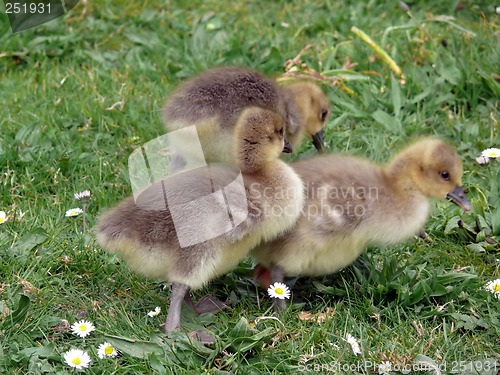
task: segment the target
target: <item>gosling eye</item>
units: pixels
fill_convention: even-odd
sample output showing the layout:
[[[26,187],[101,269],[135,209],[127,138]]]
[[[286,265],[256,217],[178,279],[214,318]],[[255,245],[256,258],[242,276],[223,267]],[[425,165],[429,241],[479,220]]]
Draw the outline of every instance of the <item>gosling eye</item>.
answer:
[[[328,114],[328,111],[323,109],[324,110],[321,110],[320,115],[320,119],[323,123],[325,121]]]
[[[278,130],[276,132],[278,135],[283,136],[284,132],[284,128],[283,127]]]
[[[440,175],[445,181],[449,181],[450,180],[450,176],[448,172],[446,171],[442,171],[441,170]]]

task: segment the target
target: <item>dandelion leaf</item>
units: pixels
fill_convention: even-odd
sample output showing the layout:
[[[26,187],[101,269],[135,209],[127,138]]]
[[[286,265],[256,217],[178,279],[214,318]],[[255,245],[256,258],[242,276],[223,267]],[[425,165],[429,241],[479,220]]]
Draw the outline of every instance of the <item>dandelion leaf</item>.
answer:
[[[274,330],[270,327],[260,331],[251,328],[246,318],[242,317],[229,333],[229,345],[232,350],[239,352],[245,352],[255,348],[259,348],[272,337],[275,335]]]
[[[10,248],[9,252],[11,256],[18,257],[25,260],[29,257],[31,250],[46,241],[48,237],[47,233],[41,228],[36,228],[23,236]]]
[[[167,373],[167,369],[166,368],[162,363],[156,354],[154,352],[150,354],[149,359],[149,363],[152,369],[156,371],[158,374]]]
[[[489,324],[484,320],[480,318],[476,318],[475,316],[465,314],[457,313],[452,313],[451,316],[458,321],[457,328],[462,328],[462,327],[467,330],[473,330],[479,327],[482,328],[487,329],[489,328]]]
[[[30,303],[30,299],[25,295],[21,295],[18,305],[16,310],[6,317],[2,325],[2,328],[7,329],[12,327],[23,320],[25,318],[29,308]]]
[[[441,371],[439,365],[431,358],[427,356],[420,354],[418,354],[415,359],[415,365],[418,366],[419,370],[424,371],[429,371],[437,375],[441,375]]]
[[[395,134],[399,134],[404,133],[400,121],[386,112],[382,110],[376,110],[372,115],[373,119],[382,125],[389,131]]]
[[[144,358],[148,357],[153,353],[159,356],[164,356],[164,350],[159,344],[151,342],[145,341],[135,340],[123,337],[106,335],[107,340],[118,350],[122,352],[137,358]]]
[[[461,219],[459,216],[455,216],[448,221],[444,230],[444,234],[446,235],[450,234],[453,230],[460,227],[458,223],[462,220]]]

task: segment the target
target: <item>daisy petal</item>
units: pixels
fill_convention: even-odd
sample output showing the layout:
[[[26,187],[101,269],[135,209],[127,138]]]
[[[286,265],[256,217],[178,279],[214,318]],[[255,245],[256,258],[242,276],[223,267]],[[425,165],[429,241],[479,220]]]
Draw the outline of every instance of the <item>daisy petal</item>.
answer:
[[[378,367],[378,373],[381,375],[388,375],[392,369],[392,365],[391,362],[387,361],[383,361]]]
[[[110,343],[106,342],[104,343],[99,345],[97,353],[99,358],[102,359],[109,357],[113,358],[117,356],[118,352],[117,351]]]
[[[79,200],[83,198],[89,198],[91,194],[89,190],[85,190],[79,193],[75,193],[74,195],[75,199]]]
[[[358,341],[357,340],[355,337],[348,333],[346,335],[346,339],[345,339],[350,345],[352,350],[355,355],[360,354],[361,354],[361,352]]]
[[[79,214],[83,213],[83,210],[79,208],[73,208],[66,211],[65,216],[68,217],[74,217],[79,215]]]
[[[485,149],[481,154],[481,156],[488,158],[496,158],[500,157],[500,149],[498,148],[487,148],[489,149]]]
[[[87,336],[93,331],[95,330],[95,326],[90,322],[89,321],[81,320],[81,321],[74,323],[71,327],[72,333],[79,336],[83,338]]]
[[[161,311],[161,309],[158,305],[153,311],[149,311],[148,314],[148,316],[153,317],[159,315]]]
[[[91,361],[90,357],[88,353],[79,349],[71,349],[64,353],[64,359],[67,364],[72,367],[78,370],[83,369],[89,367]]]
[[[489,162],[489,158],[486,156],[480,155],[482,156],[476,157],[476,161],[480,164],[487,164]]]
[[[6,213],[4,211],[0,211],[0,224],[4,223],[6,220]]]
[[[286,284],[278,282],[276,282],[270,286],[267,291],[270,297],[274,298],[285,299],[289,299],[290,297],[290,290]]]
[[[485,287],[486,290],[492,293],[499,299],[500,299],[500,279],[496,279],[487,283]]]

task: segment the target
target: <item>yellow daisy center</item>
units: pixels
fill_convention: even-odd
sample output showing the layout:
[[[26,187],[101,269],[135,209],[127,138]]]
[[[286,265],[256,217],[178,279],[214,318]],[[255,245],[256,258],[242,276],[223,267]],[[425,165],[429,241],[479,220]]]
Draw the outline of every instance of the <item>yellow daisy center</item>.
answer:
[[[500,284],[497,284],[493,285],[493,290],[499,292],[500,292]]]
[[[279,287],[278,286],[275,290],[276,293],[280,295],[284,294],[284,290],[281,288]]]
[[[79,327],[80,331],[87,331],[87,326],[85,325],[80,325]]]
[[[111,355],[113,352],[113,348],[111,346],[107,346],[104,350],[104,353],[107,355]]]
[[[80,365],[81,363],[81,359],[79,357],[75,357],[77,358],[72,359],[72,363],[75,365]]]
[[[0,224],[4,222],[4,220],[1,216],[0,219]]]

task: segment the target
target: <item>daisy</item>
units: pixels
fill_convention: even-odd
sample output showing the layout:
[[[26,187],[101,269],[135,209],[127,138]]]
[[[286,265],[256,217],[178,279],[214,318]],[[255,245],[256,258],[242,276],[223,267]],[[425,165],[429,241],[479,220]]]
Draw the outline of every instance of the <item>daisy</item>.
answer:
[[[392,368],[391,362],[387,361],[383,361],[378,367],[378,373],[381,375],[388,375],[390,372]]]
[[[87,207],[91,194],[89,190],[85,190],[77,194],[76,192],[74,195],[75,199],[77,199],[81,203],[83,210],[84,211],[80,210],[80,213],[84,212],[83,213],[83,231],[85,234],[87,225],[86,222],[86,215]]]
[[[491,281],[486,284],[485,289],[491,292],[496,295],[499,300],[500,298],[500,279],[496,279],[496,280]]]
[[[147,315],[151,317],[153,317],[159,315],[161,311],[161,309],[158,305],[153,311],[149,311]]]
[[[95,326],[90,322],[89,321],[81,320],[81,321],[74,323],[71,327],[72,332],[77,335],[83,338],[90,334],[91,332],[95,330]]]
[[[78,370],[89,367],[89,365],[91,361],[89,354],[87,352],[77,349],[72,349],[64,353],[64,359],[69,366],[73,367]]]
[[[73,208],[67,211],[66,210],[65,216],[68,217],[75,217],[84,212],[83,211],[81,208]]]
[[[481,156],[485,157],[486,158],[496,158],[500,157],[500,149],[498,148],[489,148],[482,151]]]
[[[107,357],[116,357],[118,353],[117,352],[115,348],[110,344],[110,343],[106,342],[100,345],[99,345],[97,353],[98,353],[98,358],[103,359]]]
[[[6,213],[4,211],[0,211],[0,224],[4,223],[6,220]]]
[[[269,287],[267,291],[270,297],[274,298],[285,299],[289,299],[290,297],[290,290],[284,283],[276,282],[274,284]]]
[[[484,156],[480,155],[482,156],[476,157],[476,161],[480,164],[487,164],[489,162],[489,158],[485,156]]]
[[[359,344],[356,338],[351,335],[352,334],[347,333],[346,335],[346,339],[345,339],[350,345],[352,350],[355,355],[360,354],[361,354],[361,350],[360,349]]]
[[[85,190],[79,193],[75,193],[74,195],[75,199],[80,200],[83,198],[87,199],[89,198],[91,194],[89,190]]]

